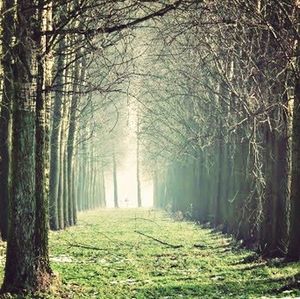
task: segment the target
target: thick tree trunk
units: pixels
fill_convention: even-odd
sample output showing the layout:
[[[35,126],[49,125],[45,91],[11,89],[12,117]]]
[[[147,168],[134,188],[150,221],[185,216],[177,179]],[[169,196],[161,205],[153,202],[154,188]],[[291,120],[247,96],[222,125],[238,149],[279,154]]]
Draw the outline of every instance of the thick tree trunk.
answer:
[[[290,133],[289,131],[290,123],[290,115],[287,111],[287,128],[285,137],[281,135],[277,141],[277,158],[278,162],[275,181],[276,186],[277,198],[277,208],[275,212],[277,221],[274,226],[274,230],[273,234],[274,238],[274,243],[275,252],[276,256],[286,254],[287,250],[288,238],[288,233],[289,211],[290,205],[289,201],[290,197],[290,183],[291,161],[290,144],[291,142],[289,137]]]
[[[33,90],[27,90],[30,79],[26,74],[19,72],[15,79],[15,97],[13,111],[13,127],[12,144],[13,148],[12,155],[12,194],[10,204],[10,226],[8,238],[6,266],[5,267],[5,277],[3,286],[3,290],[8,291],[18,291],[24,289],[32,289],[36,282],[34,264],[35,266],[35,245],[34,240],[36,204],[35,199],[35,161],[34,157],[35,135],[35,110],[34,112]],[[24,69],[21,64],[20,69]]]
[[[9,191],[9,180],[10,158],[10,138],[11,132],[10,128],[11,118],[11,107],[14,96],[13,86],[12,53],[11,54],[14,25],[14,13],[13,11],[14,1],[9,0],[5,0],[2,8],[5,13],[2,22],[2,50],[4,54],[2,58],[2,65],[4,74],[2,95],[0,119],[0,196],[0,229],[2,240],[7,240],[8,222],[8,213]]]
[[[299,59],[300,43],[299,38],[296,37],[294,44],[295,58],[291,60],[290,70],[289,72],[294,80],[292,80],[292,84],[288,84],[290,88],[288,90],[288,96],[290,105],[291,107],[293,102],[292,125],[292,131],[291,154],[291,186],[290,209],[290,215],[289,242],[287,256],[290,260],[300,260],[300,213],[299,215],[300,207],[300,137],[300,57]],[[295,11],[295,20],[299,20],[300,13],[299,9]],[[300,25],[298,21],[296,31],[299,37],[300,29]]]
[[[3,291],[17,292],[43,290],[47,288],[51,282],[51,273],[48,256],[47,203],[46,186],[47,186],[45,154],[48,149],[46,143],[45,111],[46,105],[45,98],[42,91],[44,86],[44,61],[37,51],[41,49],[42,41],[31,33],[41,29],[43,19],[44,3],[40,1],[36,3],[41,10],[27,9],[32,6],[32,1],[26,0],[17,0],[16,40],[19,42],[15,49],[15,64],[13,85],[15,94],[13,105],[12,158],[12,188],[10,206],[9,230],[7,248],[7,256],[5,268],[5,276],[3,286]],[[37,75],[37,82],[33,75]]]
[[[295,90],[294,106],[293,115],[293,123],[292,146],[292,167],[291,190],[291,203],[290,226],[290,235],[289,242],[288,251],[287,255],[289,259],[294,260],[300,260],[300,218],[299,214],[300,208],[300,148],[300,83],[299,78],[296,83]]]
[[[36,212],[35,235],[35,271],[42,274],[39,288],[46,289],[51,282],[52,276],[52,272],[50,266],[48,247],[49,213],[49,175],[48,175],[50,168],[49,157],[50,145],[49,138],[50,116],[51,96],[50,92],[52,77],[52,68],[51,53],[46,49],[48,45],[48,40],[44,37],[42,37],[39,43],[44,55],[38,57],[37,95],[36,100],[36,147],[35,151],[36,191]],[[47,30],[52,30],[52,9],[51,4],[40,10],[40,16],[43,28]],[[39,0],[40,7],[43,7],[43,0]]]
[[[276,168],[272,160],[276,156],[275,151],[276,145],[275,132],[270,129],[269,125],[265,125],[264,129],[262,133],[264,138],[263,142],[265,150],[264,151],[264,175],[266,183],[264,201],[263,200],[262,220],[259,227],[259,250],[265,255],[269,255],[273,249],[272,244],[274,229],[277,219],[273,219],[276,217],[275,209],[276,210],[277,195],[274,191],[274,179],[276,176]]]

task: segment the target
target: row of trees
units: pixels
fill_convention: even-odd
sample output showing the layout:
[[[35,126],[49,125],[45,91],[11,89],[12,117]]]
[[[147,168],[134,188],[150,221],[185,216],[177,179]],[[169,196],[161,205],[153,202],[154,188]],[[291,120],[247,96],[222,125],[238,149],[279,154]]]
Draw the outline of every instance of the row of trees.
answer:
[[[164,19],[164,25],[150,33],[155,43],[148,47],[156,53],[155,57],[149,57],[144,69],[152,79],[143,83],[141,138],[148,163],[156,169],[154,173],[154,200],[157,207],[171,207],[173,211],[180,211],[202,223],[210,222],[214,226],[243,240],[245,245],[256,248],[266,256],[286,256],[294,261],[300,258],[300,238],[299,139],[300,92],[299,87],[299,14],[300,6],[294,1],[280,1],[272,0],[236,1],[215,1],[205,4],[199,9],[186,11],[186,15],[177,12],[170,18]]]
[[[153,170],[155,203],[159,207],[169,207],[201,222],[208,222],[257,248],[266,255],[286,255],[292,259],[299,259],[299,198],[300,153],[299,66],[299,5],[293,1],[262,0],[232,1],[135,1],[131,3],[93,0],[84,1],[4,0],[2,4],[1,25],[1,52],[0,159],[0,229],[3,240],[7,239],[7,254],[3,291],[41,290],[48,288],[53,278],[48,256],[48,227],[57,230],[76,224],[77,211],[105,205],[104,169],[114,169],[115,206],[118,206],[117,181],[117,168],[122,158],[121,136],[125,125],[119,110],[124,108],[124,98],[118,96],[128,92],[129,75],[139,76],[134,96],[140,101],[134,105],[137,112],[137,181],[140,181],[141,161]],[[155,42],[142,49],[144,54],[139,68],[132,68],[133,54],[128,45],[134,38],[133,26],[167,14],[171,15],[143,32],[143,41],[151,39]]]
[[[76,224],[77,211],[105,205],[103,146],[100,150],[97,143],[101,139],[105,120],[100,118],[103,112],[115,105],[105,93],[111,91],[118,92],[126,77],[128,61],[124,59],[122,42],[131,34],[130,27],[155,17],[161,16],[177,8],[185,1],[169,1],[153,4],[141,0],[134,3],[90,0],[86,1],[3,0],[1,10],[1,84],[2,88],[0,124],[0,195],[1,225],[0,229],[3,240],[7,239],[7,251],[3,291],[21,292],[47,289],[52,282],[52,272],[49,264],[48,251],[48,226],[56,230]]]

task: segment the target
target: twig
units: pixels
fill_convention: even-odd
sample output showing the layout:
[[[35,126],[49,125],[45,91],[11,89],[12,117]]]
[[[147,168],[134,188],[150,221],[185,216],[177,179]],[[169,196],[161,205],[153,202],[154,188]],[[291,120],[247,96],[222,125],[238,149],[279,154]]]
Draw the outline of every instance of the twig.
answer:
[[[69,243],[68,241],[68,245],[71,247],[75,247],[87,249],[97,250],[101,251],[99,250],[106,250],[105,248],[101,248],[87,245],[75,243]]]
[[[171,244],[167,242],[163,241],[151,236],[139,231],[135,230],[135,232],[141,235],[149,238],[159,243],[164,245],[175,249],[183,247],[183,245],[177,245]]]
[[[136,220],[134,221],[138,220],[142,220],[147,221],[153,223],[158,226],[160,227],[160,225],[156,222],[150,219],[141,217],[137,217],[135,218],[130,218],[130,220]]]

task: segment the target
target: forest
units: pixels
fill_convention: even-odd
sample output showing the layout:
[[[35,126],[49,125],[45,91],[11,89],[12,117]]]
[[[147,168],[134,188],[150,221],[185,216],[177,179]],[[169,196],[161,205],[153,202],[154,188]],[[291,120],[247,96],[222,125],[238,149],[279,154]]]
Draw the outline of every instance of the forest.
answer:
[[[125,0],[119,1],[97,0],[0,0],[0,235],[0,298],[293,298],[300,298],[300,0]]]

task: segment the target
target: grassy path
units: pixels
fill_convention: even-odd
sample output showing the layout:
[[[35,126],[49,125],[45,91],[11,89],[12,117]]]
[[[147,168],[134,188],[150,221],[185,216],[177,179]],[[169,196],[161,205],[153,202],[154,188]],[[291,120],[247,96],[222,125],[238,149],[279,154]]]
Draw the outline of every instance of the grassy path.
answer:
[[[132,298],[232,298],[290,298],[300,296],[300,291],[295,290],[284,292],[277,291],[294,275],[299,271],[299,263],[290,264],[283,266],[275,261],[269,262],[255,259],[251,262],[253,255],[250,251],[234,249],[232,240],[222,235],[213,233],[207,229],[202,229],[193,223],[172,221],[163,212],[142,210],[102,210],[79,214],[79,225],[62,232],[51,232],[50,241],[52,267],[58,275],[62,281],[60,287],[53,290],[55,294],[45,298],[101,298],[105,299]],[[169,244],[183,246],[169,246],[158,242],[148,237],[149,235]],[[137,229],[147,236],[135,232]]]

